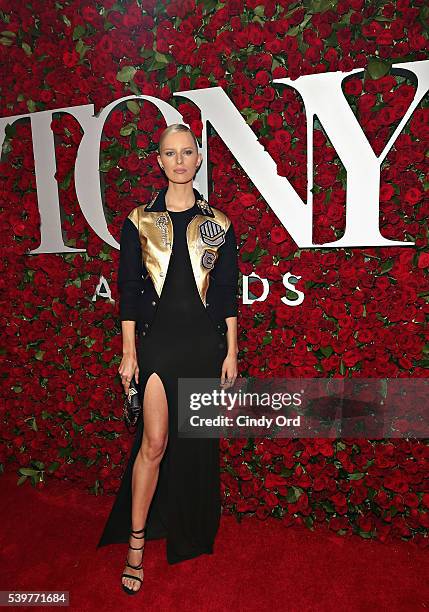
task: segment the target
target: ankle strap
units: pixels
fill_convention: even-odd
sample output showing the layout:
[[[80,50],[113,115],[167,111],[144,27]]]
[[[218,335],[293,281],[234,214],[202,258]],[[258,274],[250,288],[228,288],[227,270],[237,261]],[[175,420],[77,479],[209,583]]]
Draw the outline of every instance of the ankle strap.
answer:
[[[143,529],[137,530],[131,530],[130,538],[131,537],[132,537],[136,539],[141,539],[145,538],[146,534],[146,525]],[[135,535],[133,534],[138,534],[136,533],[142,533],[142,535]]]

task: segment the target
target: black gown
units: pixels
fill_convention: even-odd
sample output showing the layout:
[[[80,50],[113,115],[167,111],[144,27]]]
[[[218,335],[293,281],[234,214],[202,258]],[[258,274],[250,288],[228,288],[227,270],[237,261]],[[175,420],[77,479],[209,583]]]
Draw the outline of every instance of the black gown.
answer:
[[[164,385],[168,403],[169,438],[165,452],[160,464],[159,478],[146,521],[146,540],[166,538],[167,562],[172,564],[207,553],[213,553],[214,540],[219,526],[221,509],[220,488],[219,439],[179,438],[177,433],[178,377],[220,378],[222,363],[227,351],[226,341],[219,336],[200,298],[192,270],[186,239],[187,225],[198,212],[196,204],[191,208],[184,211],[168,211],[173,223],[173,246],[167,274],[155,318],[147,335],[139,334],[138,349],[139,379],[142,396],[149,376],[156,371]],[[144,426],[144,417],[139,420],[128,464],[98,547],[113,543],[127,543],[131,527],[132,471],[136,456],[141,445]]]

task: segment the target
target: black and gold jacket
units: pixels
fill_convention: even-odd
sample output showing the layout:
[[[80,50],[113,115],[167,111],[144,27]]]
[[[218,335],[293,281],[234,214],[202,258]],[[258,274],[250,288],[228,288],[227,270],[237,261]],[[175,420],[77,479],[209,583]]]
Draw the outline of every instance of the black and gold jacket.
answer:
[[[120,257],[118,277],[118,288],[120,296],[120,320],[136,320],[138,332],[146,336],[154,319],[166,277],[173,245],[173,225],[165,204],[166,186],[154,196],[149,204],[139,206],[133,209],[126,218],[122,228],[120,240]],[[187,245],[194,276],[199,295],[218,333],[224,337],[227,329],[225,318],[237,315],[237,297],[238,269],[236,240],[234,230],[230,220],[222,211],[210,206],[194,187],[193,189],[196,201],[196,213],[188,224],[186,234]]]

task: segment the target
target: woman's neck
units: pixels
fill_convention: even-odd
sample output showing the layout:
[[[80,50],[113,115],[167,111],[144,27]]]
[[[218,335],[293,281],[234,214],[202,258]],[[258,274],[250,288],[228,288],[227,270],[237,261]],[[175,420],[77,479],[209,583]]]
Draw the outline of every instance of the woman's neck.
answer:
[[[172,211],[183,211],[192,207],[195,202],[195,197],[193,189],[192,182],[182,184],[170,184],[165,195],[165,201],[166,209]]]

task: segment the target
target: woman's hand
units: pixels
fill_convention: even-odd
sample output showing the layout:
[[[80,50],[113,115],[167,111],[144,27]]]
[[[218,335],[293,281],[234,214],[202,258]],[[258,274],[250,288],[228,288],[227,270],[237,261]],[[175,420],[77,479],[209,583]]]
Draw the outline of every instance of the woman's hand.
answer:
[[[137,359],[135,353],[124,353],[118,371],[120,375],[122,383],[124,387],[126,395],[128,393],[131,379],[134,374],[138,384],[139,371]]]
[[[229,388],[233,386],[237,377],[238,372],[237,359],[237,355],[232,353],[228,353],[223,362],[222,366],[221,379],[221,383],[220,383],[223,388]]]

